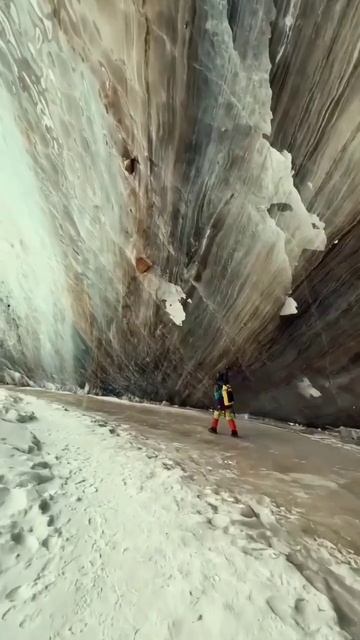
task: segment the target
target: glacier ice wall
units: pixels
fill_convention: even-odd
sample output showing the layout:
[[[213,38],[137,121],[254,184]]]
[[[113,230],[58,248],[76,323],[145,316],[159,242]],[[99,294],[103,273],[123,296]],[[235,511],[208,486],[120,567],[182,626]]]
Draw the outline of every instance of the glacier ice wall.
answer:
[[[15,366],[30,373],[42,370],[46,376],[63,376],[71,380],[73,373],[72,318],[70,300],[67,290],[66,271],[56,233],[49,213],[41,198],[40,186],[36,178],[24,139],[19,128],[12,101],[4,89],[0,87],[1,116],[0,123],[0,191],[1,195],[0,214],[0,309],[1,357],[8,356]]]
[[[276,0],[277,18],[273,25],[270,53],[272,64],[271,78],[273,119],[271,141],[276,148],[285,149],[291,154],[295,184],[307,209],[320,217],[325,224],[328,249],[322,254],[304,252],[293,279],[293,296],[298,306],[297,314],[283,319],[276,328],[264,352],[252,363],[251,381],[242,379],[243,400],[249,409],[281,418],[289,418],[291,412],[296,420],[313,424],[360,425],[360,407],[358,390],[360,386],[360,317],[358,311],[360,300],[360,264],[359,259],[360,233],[359,218],[360,182],[358,178],[360,166],[360,69],[359,62],[360,40],[360,6],[358,2],[341,0],[335,3],[322,0],[309,3],[304,0]],[[305,402],[299,399],[299,384],[305,377],[322,394]]]
[[[199,405],[207,403],[213,371],[226,364],[249,372],[245,382],[239,374],[243,400],[255,411],[297,419],[306,401],[298,390],[298,382],[307,377],[323,394],[307,403],[315,420],[321,420],[325,402],[320,380],[312,381],[314,358],[300,359],[307,330],[300,322],[305,308],[301,290],[327,261],[326,236],[340,235],[356,218],[347,200],[339,212],[333,200],[336,177],[351,174],[357,155],[349,137],[355,126],[355,91],[350,73],[356,62],[355,26],[360,16],[354,2],[351,24],[339,12],[336,22],[325,1],[315,0],[322,17],[302,0],[259,0],[249,3],[232,0],[180,0],[176,3],[160,3],[156,0],[3,0],[0,9],[1,206],[0,210],[1,318],[1,367],[20,371],[33,379],[82,384],[87,381],[93,389],[129,392],[140,396]],[[324,330],[311,295],[309,317],[317,316],[310,334],[316,344],[323,344]],[[285,302],[292,295],[299,307],[297,316],[279,317]],[[347,59],[327,68],[330,49],[349,52]],[[333,104],[332,137],[326,128],[325,118],[330,118],[327,100]],[[329,74],[323,95],[315,96],[323,75]],[[308,45],[315,32],[321,45],[316,52]],[[299,327],[289,342],[287,334],[295,321]],[[318,363],[327,381],[330,365]],[[303,92],[299,87],[299,73],[304,69]]]

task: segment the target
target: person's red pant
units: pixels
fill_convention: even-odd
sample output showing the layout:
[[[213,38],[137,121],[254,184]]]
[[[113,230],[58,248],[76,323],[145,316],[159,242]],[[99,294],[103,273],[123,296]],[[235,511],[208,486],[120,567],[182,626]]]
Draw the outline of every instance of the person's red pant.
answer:
[[[219,424],[220,416],[224,416],[227,421],[230,428],[232,432],[237,432],[237,426],[235,420],[235,415],[231,407],[222,411],[220,410],[215,410],[213,416],[211,427],[217,430]]]

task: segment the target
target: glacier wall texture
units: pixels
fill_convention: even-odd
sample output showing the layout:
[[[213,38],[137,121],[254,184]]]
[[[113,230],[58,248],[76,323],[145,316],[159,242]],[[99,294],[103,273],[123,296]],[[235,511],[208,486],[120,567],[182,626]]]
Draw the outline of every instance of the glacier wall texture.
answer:
[[[317,424],[357,423],[360,412],[358,401],[360,334],[357,306],[359,167],[359,63],[360,8],[355,0],[313,0],[252,0],[180,0],[176,3],[154,0],[3,0],[0,7],[0,366],[4,380],[16,370],[34,381],[85,385],[99,392],[110,391],[198,406],[209,403],[214,372],[226,365],[231,366],[241,408],[266,415]]]

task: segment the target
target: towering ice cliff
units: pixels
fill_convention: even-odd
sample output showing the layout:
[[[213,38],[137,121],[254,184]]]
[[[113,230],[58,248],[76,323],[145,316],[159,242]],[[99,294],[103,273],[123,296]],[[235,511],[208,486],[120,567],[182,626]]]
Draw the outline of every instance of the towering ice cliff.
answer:
[[[86,384],[97,390],[112,389],[144,397],[202,406],[208,402],[213,373],[227,363],[236,371],[241,406],[256,413],[317,423],[356,422],[360,412],[358,401],[360,330],[357,307],[359,167],[359,74],[360,8],[355,0],[276,0],[216,0],[3,0],[0,6],[0,363],[5,379],[13,369],[36,381]]]

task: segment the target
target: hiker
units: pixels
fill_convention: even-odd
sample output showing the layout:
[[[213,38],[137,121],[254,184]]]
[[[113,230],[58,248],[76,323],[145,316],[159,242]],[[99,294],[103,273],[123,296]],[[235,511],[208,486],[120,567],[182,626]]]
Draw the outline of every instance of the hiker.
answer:
[[[208,431],[217,435],[217,431],[220,418],[223,415],[226,419],[230,428],[232,437],[238,437],[238,433],[233,406],[234,406],[234,399],[232,389],[229,380],[227,371],[217,374],[214,390],[215,406],[212,423]]]

